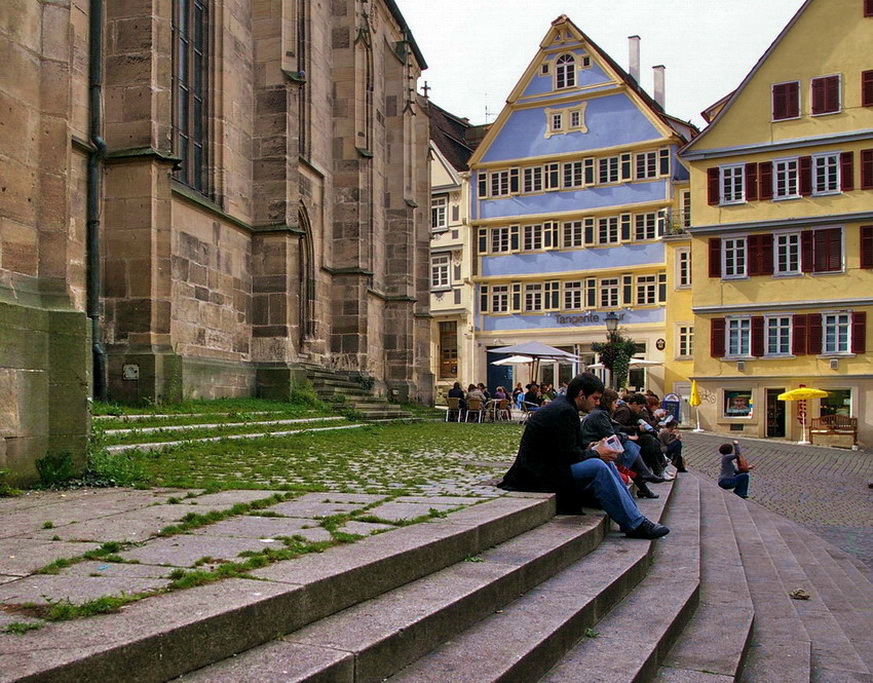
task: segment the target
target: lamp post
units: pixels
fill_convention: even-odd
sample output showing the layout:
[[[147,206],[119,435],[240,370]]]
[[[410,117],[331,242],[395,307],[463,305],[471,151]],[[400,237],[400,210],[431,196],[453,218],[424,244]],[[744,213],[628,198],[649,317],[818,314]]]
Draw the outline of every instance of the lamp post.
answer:
[[[615,311],[609,311],[605,317],[605,323],[607,331],[607,342],[611,342],[614,340],[617,329],[618,328],[619,318]],[[615,374],[610,367],[610,380],[609,384],[611,388],[618,389],[614,386],[615,382]]]

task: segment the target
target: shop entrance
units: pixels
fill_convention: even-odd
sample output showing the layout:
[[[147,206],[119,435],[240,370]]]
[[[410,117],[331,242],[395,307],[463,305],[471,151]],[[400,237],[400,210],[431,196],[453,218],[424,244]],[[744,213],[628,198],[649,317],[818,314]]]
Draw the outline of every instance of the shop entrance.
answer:
[[[786,424],[786,402],[778,400],[778,395],[784,392],[784,388],[779,389],[766,389],[766,406],[767,422],[766,437],[783,438],[786,436],[785,430]]]

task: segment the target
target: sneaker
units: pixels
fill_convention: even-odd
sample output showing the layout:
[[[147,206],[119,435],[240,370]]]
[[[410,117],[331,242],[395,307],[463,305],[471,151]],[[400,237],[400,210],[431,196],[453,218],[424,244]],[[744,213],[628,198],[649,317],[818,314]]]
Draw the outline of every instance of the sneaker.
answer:
[[[645,518],[635,529],[625,532],[625,536],[629,538],[634,538],[652,540],[659,538],[666,535],[670,532],[669,528]]]

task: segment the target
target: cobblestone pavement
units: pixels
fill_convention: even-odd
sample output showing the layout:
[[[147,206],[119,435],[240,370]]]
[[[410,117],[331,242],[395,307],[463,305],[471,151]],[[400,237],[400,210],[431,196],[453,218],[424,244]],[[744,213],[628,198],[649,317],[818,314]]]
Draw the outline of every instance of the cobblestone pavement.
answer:
[[[750,499],[802,525],[837,547],[861,559],[870,569],[869,575],[873,580],[873,490],[867,486],[873,478],[873,453],[816,446],[801,446],[794,443],[772,440],[740,438],[749,462],[756,466],[751,476]],[[715,481],[720,470],[718,446],[733,439],[729,436],[683,432],[684,454],[689,468]]]

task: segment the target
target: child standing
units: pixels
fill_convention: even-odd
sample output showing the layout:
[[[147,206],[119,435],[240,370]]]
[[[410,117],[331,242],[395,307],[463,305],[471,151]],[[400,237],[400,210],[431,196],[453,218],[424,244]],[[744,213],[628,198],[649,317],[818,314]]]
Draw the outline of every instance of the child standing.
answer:
[[[739,467],[741,456],[741,449],[738,441],[734,440],[732,445],[725,443],[718,448],[721,455],[721,470],[717,484],[723,489],[729,490],[733,489],[734,493],[742,498],[748,498],[748,491],[750,480],[749,471],[755,466],[747,465],[746,471],[741,471]],[[738,466],[733,465],[735,459]]]

